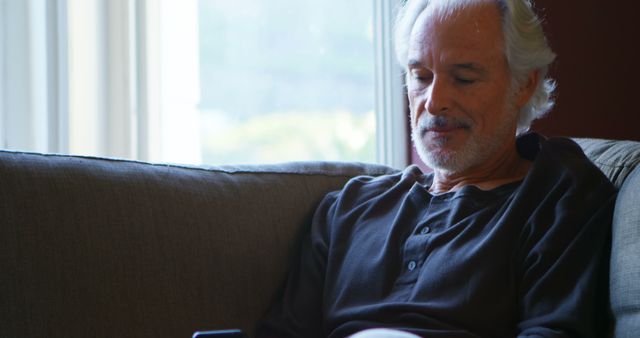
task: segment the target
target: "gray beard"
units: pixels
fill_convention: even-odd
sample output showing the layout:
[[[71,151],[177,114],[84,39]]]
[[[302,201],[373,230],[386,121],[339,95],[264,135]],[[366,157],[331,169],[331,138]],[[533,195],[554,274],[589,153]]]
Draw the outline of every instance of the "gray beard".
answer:
[[[433,169],[452,174],[463,172],[488,160],[491,155],[497,152],[500,148],[504,146],[504,142],[512,137],[513,121],[504,121],[492,136],[473,134],[474,126],[469,123],[470,126],[469,131],[471,134],[464,145],[457,149],[453,149],[446,152],[429,151],[423,137],[424,131],[428,124],[426,120],[422,119],[417,126],[412,128],[412,140],[419,156],[426,165]],[[450,140],[445,137],[436,140],[435,146],[440,147],[445,146]]]

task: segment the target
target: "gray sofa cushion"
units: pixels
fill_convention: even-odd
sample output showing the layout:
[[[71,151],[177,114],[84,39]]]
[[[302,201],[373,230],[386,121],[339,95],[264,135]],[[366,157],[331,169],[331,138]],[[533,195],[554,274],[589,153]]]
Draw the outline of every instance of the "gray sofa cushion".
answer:
[[[612,230],[612,243],[610,273],[610,301],[615,320],[615,329],[614,338],[637,338],[640,333],[640,168],[640,142],[587,139],[576,139],[586,153],[592,160],[611,180],[620,190],[616,202]]]
[[[636,167],[626,180],[619,192],[614,215],[610,282],[611,300],[612,309],[616,318],[615,337],[620,338],[636,338],[640,333],[640,167]]]
[[[363,174],[379,175],[393,171],[383,166],[330,163],[293,163],[275,166],[220,167],[204,169],[97,158],[5,152],[0,153],[0,337],[189,337],[194,330],[237,327],[249,330],[266,309],[285,277],[289,262],[297,249],[296,239],[305,228],[317,204],[328,191],[339,189],[351,176]]]

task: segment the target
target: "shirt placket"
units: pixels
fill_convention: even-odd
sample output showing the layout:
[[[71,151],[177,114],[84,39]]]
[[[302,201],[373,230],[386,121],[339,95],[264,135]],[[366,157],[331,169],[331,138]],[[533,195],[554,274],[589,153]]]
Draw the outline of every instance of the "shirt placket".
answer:
[[[429,244],[434,230],[438,225],[432,222],[427,217],[430,213],[432,205],[442,203],[436,199],[428,199],[428,206],[424,208],[417,220],[416,225],[411,234],[407,239],[403,247],[402,266],[401,273],[396,284],[407,285],[415,284],[429,252]]]

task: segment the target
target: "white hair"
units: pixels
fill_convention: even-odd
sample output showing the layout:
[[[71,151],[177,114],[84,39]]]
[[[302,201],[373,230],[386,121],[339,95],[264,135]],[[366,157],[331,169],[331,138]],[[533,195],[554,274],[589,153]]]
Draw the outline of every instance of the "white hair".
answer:
[[[502,24],[505,44],[504,51],[510,69],[512,80],[512,88],[520,86],[525,82],[532,71],[537,71],[540,79],[538,85],[529,101],[520,109],[518,119],[518,135],[528,130],[534,120],[542,117],[553,107],[554,103],[551,96],[556,86],[552,79],[546,78],[549,66],[554,60],[556,56],[548,44],[541,25],[541,21],[533,10],[531,0],[491,0],[495,2],[502,16]],[[404,68],[408,65],[408,51],[410,38],[413,27],[419,16],[430,4],[432,0],[406,0],[405,4],[400,9],[396,18],[395,33],[395,46],[397,59]],[[476,3],[482,0],[445,0],[436,2],[439,7],[438,13],[443,19],[466,6]]]

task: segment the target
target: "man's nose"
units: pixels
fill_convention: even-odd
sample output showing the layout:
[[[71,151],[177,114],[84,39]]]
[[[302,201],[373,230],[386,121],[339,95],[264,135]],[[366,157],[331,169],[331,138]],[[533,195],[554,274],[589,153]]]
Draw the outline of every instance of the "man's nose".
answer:
[[[432,83],[427,92],[426,109],[431,115],[441,115],[445,113],[451,109],[452,102],[451,91],[450,85],[442,79],[434,78]]]

